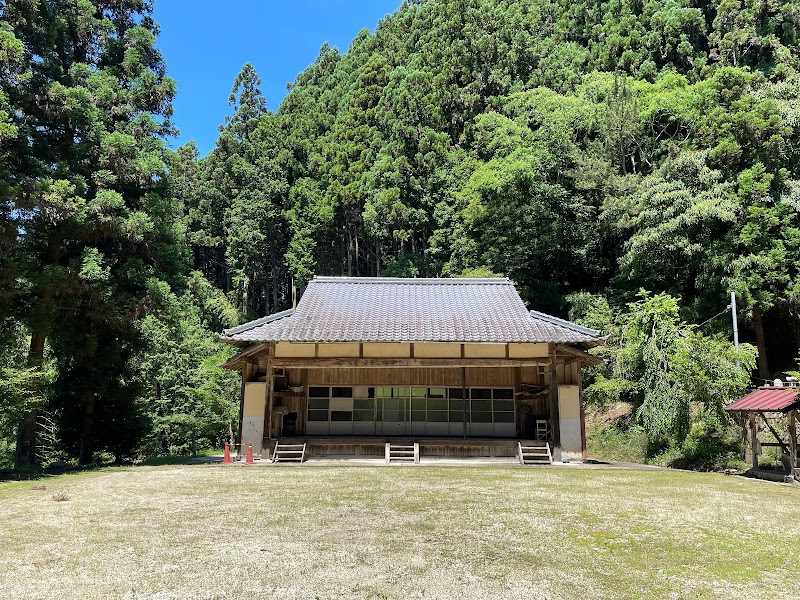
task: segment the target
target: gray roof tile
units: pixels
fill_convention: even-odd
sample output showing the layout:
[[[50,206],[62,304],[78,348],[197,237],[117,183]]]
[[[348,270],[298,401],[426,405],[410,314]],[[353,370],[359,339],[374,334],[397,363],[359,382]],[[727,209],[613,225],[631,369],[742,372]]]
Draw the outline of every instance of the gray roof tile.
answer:
[[[286,311],[224,331],[229,340],[243,342],[281,341],[300,342],[389,342],[416,341],[465,342],[519,342],[598,343],[602,341],[599,332],[545,314],[527,310],[512,283],[504,278],[467,279],[350,278],[344,277],[315,277],[310,283],[294,311]]]

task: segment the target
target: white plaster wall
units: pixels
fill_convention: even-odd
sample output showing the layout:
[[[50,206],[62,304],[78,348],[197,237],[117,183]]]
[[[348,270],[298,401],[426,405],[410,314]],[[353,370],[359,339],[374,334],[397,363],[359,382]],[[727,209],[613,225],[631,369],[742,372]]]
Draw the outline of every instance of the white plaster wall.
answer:
[[[560,436],[562,453],[562,461],[569,462],[583,462],[580,410],[580,390],[578,385],[559,385]]]
[[[560,421],[560,430],[562,450],[562,461],[567,462],[583,462],[581,438],[581,426],[580,419],[568,418],[562,418]]]
[[[243,457],[246,456],[248,443],[253,443],[253,455],[261,455],[262,451],[262,443],[264,424],[264,415],[253,417],[244,416],[242,423],[242,440],[241,453]]]

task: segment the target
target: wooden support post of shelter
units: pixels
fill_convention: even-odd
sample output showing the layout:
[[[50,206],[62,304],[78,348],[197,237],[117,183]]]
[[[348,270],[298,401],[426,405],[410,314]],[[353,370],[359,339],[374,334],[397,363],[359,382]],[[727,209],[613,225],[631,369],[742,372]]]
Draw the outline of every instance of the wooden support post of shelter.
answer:
[[[742,459],[746,464],[751,458],[749,450],[750,448],[748,437],[748,420],[747,413],[743,412],[739,414],[739,421],[742,431],[742,437],[741,441],[742,445]]]
[[[797,432],[796,423],[798,410],[794,410],[788,413],[789,424],[788,422],[789,444],[789,448],[790,464],[792,469],[800,468],[800,464],[798,463]]]
[[[757,435],[757,429],[756,412],[749,412],[750,437],[750,441],[752,464],[752,469],[758,469],[759,463],[758,457],[759,453]]]

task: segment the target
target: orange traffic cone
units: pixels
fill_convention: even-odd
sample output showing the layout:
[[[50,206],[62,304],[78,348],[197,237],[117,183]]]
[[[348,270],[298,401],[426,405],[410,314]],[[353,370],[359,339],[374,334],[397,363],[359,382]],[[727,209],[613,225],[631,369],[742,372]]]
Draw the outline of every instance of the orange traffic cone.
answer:
[[[246,458],[246,464],[254,464],[252,449],[252,443],[248,443],[248,446]]]
[[[223,464],[232,464],[231,456],[230,454],[228,442],[226,442],[224,448],[224,455]]]

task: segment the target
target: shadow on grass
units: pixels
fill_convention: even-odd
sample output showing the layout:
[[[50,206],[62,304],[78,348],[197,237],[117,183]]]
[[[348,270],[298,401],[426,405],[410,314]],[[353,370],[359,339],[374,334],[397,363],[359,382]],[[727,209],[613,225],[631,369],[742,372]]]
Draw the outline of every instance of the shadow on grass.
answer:
[[[28,471],[19,472],[13,471],[0,471],[0,483],[22,481],[31,481],[46,480],[61,474],[59,473],[51,473]]]
[[[0,469],[0,482],[45,480],[62,474],[80,472],[104,468],[140,466],[187,465],[206,464],[222,462],[222,450],[207,450],[199,452],[196,456],[188,455],[161,455],[150,457],[137,461],[128,460],[106,463],[94,463],[89,465],[79,466],[73,464],[61,463],[57,468],[37,469],[31,469],[20,471],[16,471],[8,469]]]
[[[135,465],[147,466],[180,465],[207,464],[222,461],[222,450],[211,450],[199,452],[196,456],[188,455],[162,455],[149,457],[135,463]]]

